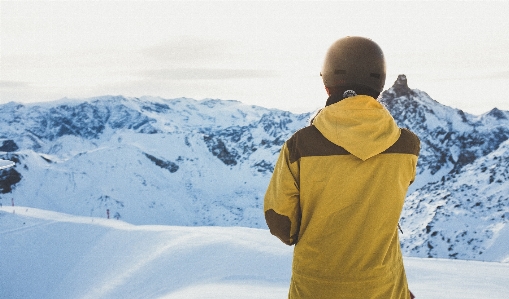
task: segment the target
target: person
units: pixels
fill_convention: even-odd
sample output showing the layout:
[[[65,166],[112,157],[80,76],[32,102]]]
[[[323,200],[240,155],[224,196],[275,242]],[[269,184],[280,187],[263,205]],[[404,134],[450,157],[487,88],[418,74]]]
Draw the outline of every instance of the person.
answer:
[[[292,271],[288,298],[323,298],[404,299],[411,298],[403,263],[398,234],[398,224],[408,187],[415,179],[420,142],[417,136],[409,130],[398,127],[388,110],[376,100],[383,89],[386,75],[386,62],[381,48],[373,40],[362,37],[352,36],[342,38],[333,43],[326,55],[321,74],[328,97],[325,107],[317,113],[310,125],[298,131],[283,144],[264,198],[264,210],[266,222],[272,234],[288,245],[295,245],[293,254]]]

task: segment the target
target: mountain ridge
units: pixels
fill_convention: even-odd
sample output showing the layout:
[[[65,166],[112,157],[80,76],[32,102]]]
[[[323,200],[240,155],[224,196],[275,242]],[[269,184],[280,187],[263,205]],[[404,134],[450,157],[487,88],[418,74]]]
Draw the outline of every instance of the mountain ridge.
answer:
[[[64,99],[57,102],[22,104],[11,102],[0,106],[0,148],[4,151],[3,158],[16,161],[16,167],[0,172],[0,203],[9,204],[12,200],[22,205],[85,216],[106,217],[106,209],[117,218],[136,224],[244,226],[266,229],[262,211],[264,194],[281,146],[294,132],[308,124],[313,112],[299,114],[229,101],[214,99],[195,100],[187,98],[165,99],[154,97],[128,98],[120,96],[105,96],[81,100]],[[401,221],[404,233],[401,237],[403,250],[407,255],[509,261],[509,251],[500,250],[500,242],[509,239],[509,183],[508,166],[509,112],[495,109],[478,117],[438,103],[422,90],[408,88],[406,76],[400,75],[392,87],[382,93],[379,100],[389,110],[400,127],[407,127],[421,138],[421,150],[416,181],[410,187]],[[466,235],[464,225],[450,225],[452,220],[469,225]],[[470,206],[466,198],[477,201]],[[490,236],[476,237],[484,233]]]

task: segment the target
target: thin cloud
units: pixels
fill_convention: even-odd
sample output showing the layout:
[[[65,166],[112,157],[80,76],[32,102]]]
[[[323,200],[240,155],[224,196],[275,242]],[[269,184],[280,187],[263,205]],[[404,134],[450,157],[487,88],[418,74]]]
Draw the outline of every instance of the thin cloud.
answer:
[[[450,81],[473,80],[478,80],[485,79],[483,80],[509,79],[509,71],[492,71],[494,72],[487,71],[483,72],[467,71],[458,72],[453,75],[443,75],[443,78],[439,77],[429,81]]]
[[[0,88],[3,89],[13,89],[26,88],[30,86],[30,84],[26,82],[20,81],[16,81],[0,80]]]
[[[500,72],[495,72],[486,77],[488,78],[499,79],[505,79],[509,78],[509,71],[504,71]]]
[[[207,68],[179,68],[175,69],[167,69],[151,70],[142,72],[142,76],[147,79],[158,80],[214,80],[237,79],[273,78],[278,76],[275,71],[267,70],[241,69],[229,69]]]
[[[228,48],[227,43],[223,41],[194,37],[183,36],[181,37],[176,37],[163,43],[146,48],[140,51],[142,54],[158,61],[175,63],[173,62],[177,62],[186,64],[191,63],[193,64],[202,62],[217,61],[225,58],[228,52]]]

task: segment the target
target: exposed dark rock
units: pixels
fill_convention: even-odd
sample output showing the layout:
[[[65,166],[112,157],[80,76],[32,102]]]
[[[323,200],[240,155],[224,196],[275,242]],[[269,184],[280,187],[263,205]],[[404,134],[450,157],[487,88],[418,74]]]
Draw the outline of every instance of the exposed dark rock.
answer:
[[[217,138],[213,135],[204,135],[203,138],[210,152],[219,159],[226,165],[233,166],[237,165],[237,159],[240,157],[236,151],[229,151],[226,146],[222,139]]]
[[[407,95],[414,95],[414,93],[408,86],[407,79],[406,75],[402,74],[400,74],[394,83],[392,87],[392,91],[394,92],[395,96],[395,97],[399,97]]]
[[[496,108],[494,108],[489,112],[488,111],[487,116],[490,116],[498,120],[507,119],[507,117],[504,112]]]
[[[0,151],[5,152],[14,152],[18,150],[19,148],[17,144],[12,140],[4,140],[2,144],[2,146],[0,146]]]
[[[144,153],[146,157],[158,166],[171,172],[172,173],[176,173],[174,172],[178,171],[179,167],[176,163],[170,161],[166,161],[155,157],[149,154],[145,153]]]

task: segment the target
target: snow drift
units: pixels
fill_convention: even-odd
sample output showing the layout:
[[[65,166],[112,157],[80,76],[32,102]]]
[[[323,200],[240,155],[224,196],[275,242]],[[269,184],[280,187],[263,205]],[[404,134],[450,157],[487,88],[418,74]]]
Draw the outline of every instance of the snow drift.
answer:
[[[14,299],[121,298],[166,299],[191,298],[286,298],[291,272],[292,247],[286,246],[264,229],[237,227],[189,227],[133,225],[120,220],[77,216],[25,207],[10,207],[0,207],[0,252],[0,297]],[[450,299],[507,298],[509,286],[506,282],[509,275],[509,264],[435,259],[404,258],[410,287],[418,298]]]

